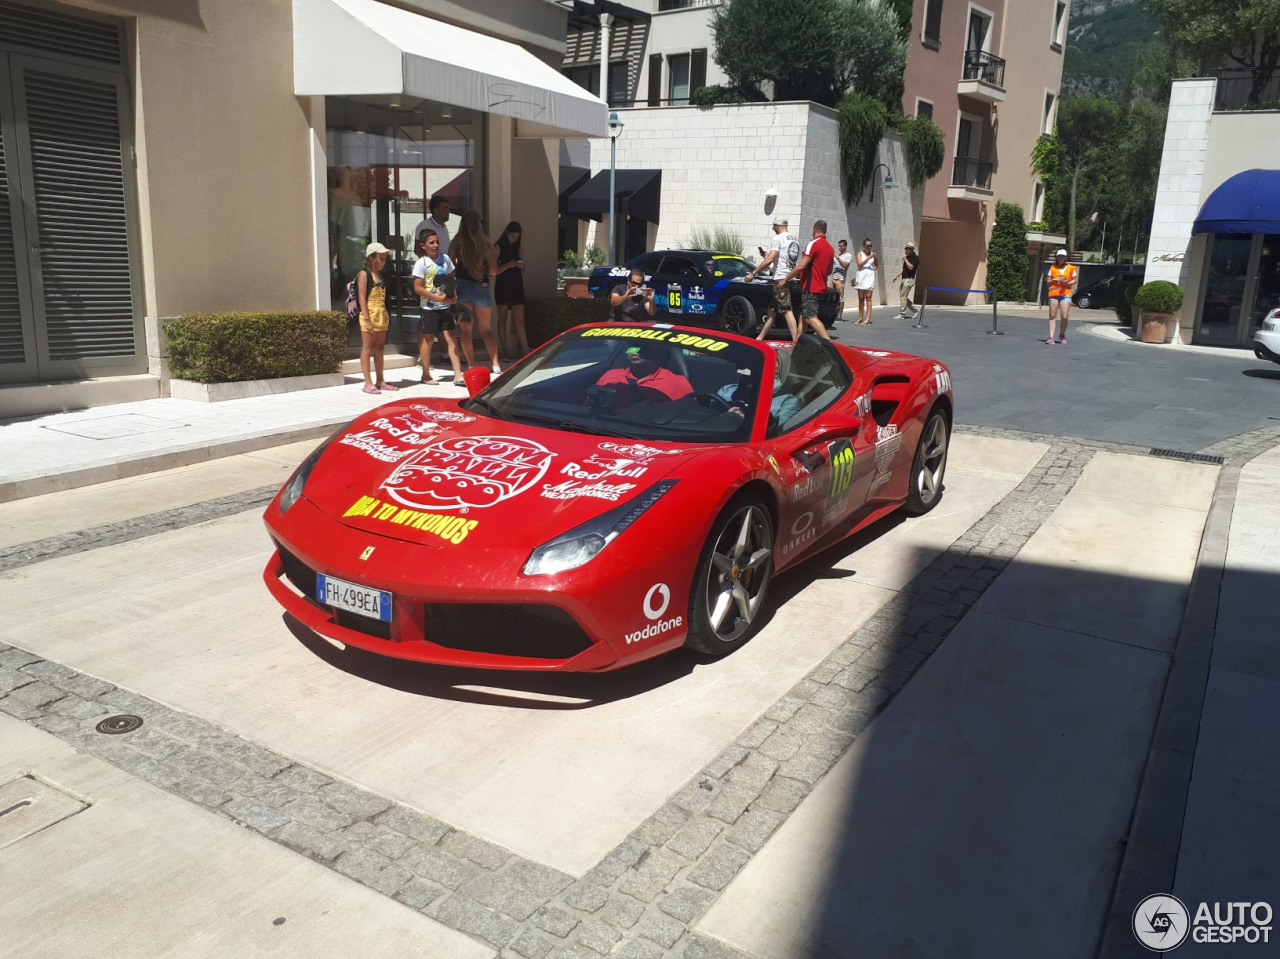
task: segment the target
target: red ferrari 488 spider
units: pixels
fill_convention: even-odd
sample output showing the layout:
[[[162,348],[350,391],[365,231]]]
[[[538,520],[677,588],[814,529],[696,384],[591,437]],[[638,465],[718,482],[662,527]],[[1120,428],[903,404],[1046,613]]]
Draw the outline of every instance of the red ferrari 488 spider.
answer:
[[[942,494],[953,412],[950,372],[939,362],[899,353],[856,349],[805,334],[798,343],[766,342],[667,324],[611,324],[568,330],[467,400],[407,399],[380,406],[339,431],[311,454],[268,507],[264,518],[276,548],[264,577],[275,598],[302,624],[335,641],[387,656],[449,665],[528,670],[607,671],[683,646],[711,655],[727,654],[747,641],[759,627],[772,576],[897,509],[918,516],[935,506]]]

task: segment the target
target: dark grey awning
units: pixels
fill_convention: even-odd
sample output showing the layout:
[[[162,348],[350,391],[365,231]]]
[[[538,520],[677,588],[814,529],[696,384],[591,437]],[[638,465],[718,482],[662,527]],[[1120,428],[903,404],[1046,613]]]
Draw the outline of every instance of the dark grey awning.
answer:
[[[625,203],[625,212],[631,216],[652,223],[660,223],[661,191],[661,170],[616,170],[615,193],[619,210]],[[565,207],[567,213],[597,219],[608,213],[610,173],[607,169],[597,173],[588,181],[569,195]]]

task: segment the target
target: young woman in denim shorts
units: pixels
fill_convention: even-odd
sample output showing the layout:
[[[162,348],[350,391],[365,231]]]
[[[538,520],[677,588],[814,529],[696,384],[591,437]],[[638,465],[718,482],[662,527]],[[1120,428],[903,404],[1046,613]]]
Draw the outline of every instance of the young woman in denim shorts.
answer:
[[[458,234],[451,240],[450,251],[456,267],[458,303],[472,311],[494,373],[501,373],[497,339],[492,326],[493,298],[490,286],[497,271],[496,250],[489,242],[483,231],[483,222],[478,210],[468,210],[462,215]],[[459,331],[468,365],[475,366],[471,331],[463,327]]]

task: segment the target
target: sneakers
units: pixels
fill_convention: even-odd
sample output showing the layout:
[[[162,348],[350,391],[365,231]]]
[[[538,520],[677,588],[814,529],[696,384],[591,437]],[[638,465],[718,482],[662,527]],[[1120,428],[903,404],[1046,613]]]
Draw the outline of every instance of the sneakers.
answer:
[[[1043,342],[1047,345],[1054,345],[1057,341],[1052,337],[1050,337]]]
[[[1057,341],[1058,345],[1067,345],[1067,339],[1064,335],[1059,337]]]

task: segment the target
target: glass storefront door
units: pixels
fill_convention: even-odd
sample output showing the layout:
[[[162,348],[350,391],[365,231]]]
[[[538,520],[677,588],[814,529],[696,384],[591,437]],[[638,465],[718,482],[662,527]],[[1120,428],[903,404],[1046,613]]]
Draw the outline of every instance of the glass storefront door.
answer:
[[[453,213],[447,226],[455,230],[461,213],[467,209],[483,209],[485,115],[477,111],[402,95],[395,102],[373,97],[326,97],[330,282],[333,310],[345,310],[346,284],[363,268],[365,246],[374,239],[395,251],[395,261],[388,266],[388,307],[392,317],[388,343],[407,343],[403,321],[417,314],[418,300],[412,289],[411,270],[417,256],[412,244],[417,225],[429,216],[428,204],[433,195],[449,199]],[[359,329],[353,325],[348,340],[352,347],[360,345]]]
[[[1249,316],[1250,324],[1246,334],[1246,345],[1252,342],[1253,335],[1257,332],[1268,313],[1280,307],[1280,234],[1261,235],[1261,247],[1257,259],[1258,264],[1255,274],[1256,291],[1253,298],[1253,308]]]
[[[1237,234],[1215,234],[1212,240],[1204,296],[1202,302],[1201,314],[1194,339],[1196,343],[1206,345],[1233,346],[1241,344],[1247,323],[1241,321],[1246,318],[1246,296],[1252,275],[1251,262],[1255,239],[1253,235]]]

